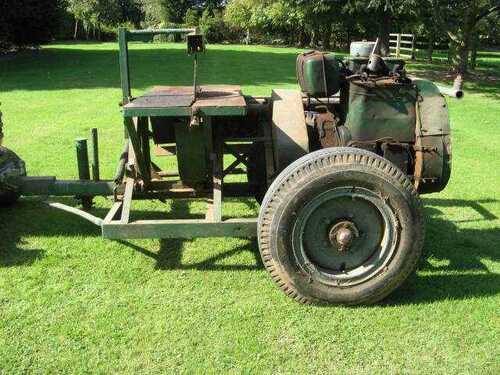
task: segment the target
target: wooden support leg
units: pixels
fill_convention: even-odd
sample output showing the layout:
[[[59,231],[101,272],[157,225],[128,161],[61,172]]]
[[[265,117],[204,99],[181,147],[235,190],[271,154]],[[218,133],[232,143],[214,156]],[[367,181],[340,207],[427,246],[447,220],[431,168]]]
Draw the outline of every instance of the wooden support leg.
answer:
[[[123,200],[121,216],[121,220],[120,220],[122,224],[126,224],[129,223],[131,206],[133,194],[134,184],[135,182],[133,178],[129,177],[128,177],[126,181],[125,190]]]
[[[149,128],[148,117],[139,117],[137,123],[137,131],[140,139],[142,155],[144,160],[145,168],[143,179],[147,184],[151,179],[151,159],[149,139]]]
[[[213,222],[222,222],[222,205],[223,183],[223,140],[218,127],[216,126],[214,136],[214,151],[215,157],[213,161]]]
[[[122,201],[118,201],[114,203],[112,207],[109,211],[104,220],[104,224],[108,224],[115,220],[118,216],[121,216],[121,211],[123,202]]]
[[[207,148],[211,164],[212,186],[213,195],[211,200],[209,200],[206,217],[206,220],[212,222],[222,222],[222,196],[223,174],[223,141],[216,125],[212,123],[210,118],[206,118],[204,124],[207,137]]]
[[[134,121],[130,118],[125,118],[125,126],[127,131],[131,146],[133,150],[135,157],[135,165],[140,176],[146,181],[148,181],[146,177],[150,175],[150,166],[147,166],[144,158],[144,154],[142,151],[142,143],[137,130],[135,126]]]

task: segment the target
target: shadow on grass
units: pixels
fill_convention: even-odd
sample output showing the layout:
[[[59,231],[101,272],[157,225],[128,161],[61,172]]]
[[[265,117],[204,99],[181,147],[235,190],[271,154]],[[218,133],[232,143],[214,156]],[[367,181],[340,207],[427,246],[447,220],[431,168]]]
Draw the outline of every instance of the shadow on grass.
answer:
[[[120,81],[118,59],[118,50],[93,48],[60,48],[54,47],[33,51],[27,51],[6,59],[0,59],[0,78],[2,91],[23,90],[56,90],[110,88],[116,88],[118,97],[120,93]],[[297,53],[280,51],[248,49],[244,47],[222,47],[216,46],[209,46],[208,52],[200,58],[199,81],[204,84],[229,84],[259,86],[270,86],[280,84],[296,84],[295,67]],[[159,48],[158,44],[152,48],[146,45],[132,48],[130,52],[130,63],[132,86],[142,90],[155,85],[192,85],[192,62],[182,46]],[[484,94],[498,99],[500,95],[500,54],[479,53],[477,70],[466,77],[466,91]],[[430,64],[423,60],[408,62],[409,70],[415,75],[445,84],[451,84],[455,75],[449,75],[449,69],[446,59],[436,58],[434,63]]]
[[[0,77],[2,85],[2,91],[21,90],[35,91],[40,90],[55,90],[115,88],[120,96],[120,81],[118,51],[114,50],[49,48],[34,52],[27,52],[9,60],[0,61]],[[219,49],[215,47],[199,58],[199,82],[203,84],[230,84],[260,86],[279,84],[295,84],[295,53],[277,53],[269,51],[246,51],[242,48],[228,49]],[[192,85],[192,59],[183,49],[145,48],[130,50],[130,65],[132,88],[144,89],[157,85]]]
[[[489,272],[482,260],[500,261],[498,242],[500,238],[500,228],[474,229],[465,229],[458,227],[456,223],[446,219],[444,212],[439,208],[454,207],[464,207],[472,209],[481,216],[476,221],[494,221],[499,218],[482,205],[496,200],[483,200],[477,201],[438,199],[424,199],[426,206],[427,232],[423,258],[419,267],[419,272],[411,277],[403,286],[384,301],[382,305],[396,305],[426,303],[449,299],[462,299],[495,295],[500,293],[500,275]],[[23,249],[24,245],[29,243],[28,237],[74,236],[93,237],[99,235],[99,229],[89,223],[63,212],[47,208],[44,204],[23,199],[17,206],[0,211],[0,267],[28,266],[44,256],[44,249]],[[158,253],[127,241],[119,241],[124,245],[155,260],[157,269],[166,270],[238,271],[263,271],[263,265],[259,254],[257,242],[253,240],[222,253],[210,256],[199,263],[182,264],[182,251],[186,240],[160,240],[161,247]],[[222,265],[219,261],[243,252],[251,252],[255,258],[255,265]],[[171,216],[184,217],[189,214],[189,202],[180,200],[175,203]],[[99,209],[92,213],[103,217],[105,210]],[[147,217],[148,211],[142,213]]]

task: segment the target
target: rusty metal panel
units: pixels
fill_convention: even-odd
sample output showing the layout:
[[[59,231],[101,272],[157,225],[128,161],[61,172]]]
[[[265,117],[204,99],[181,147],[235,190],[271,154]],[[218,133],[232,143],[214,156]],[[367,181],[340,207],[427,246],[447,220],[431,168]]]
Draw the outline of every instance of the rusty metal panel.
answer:
[[[272,91],[272,131],[275,159],[278,171],[281,171],[294,161],[305,155],[309,152],[309,141],[305,119],[302,97],[301,93],[296,90],[288,90],[281,89]]]
[[[197,109],[203,112],[207,109],[218,109],[221,114],[219,115],[224,115],[228,110],[235,109],[242,115],[246,115],[246,102],[241,92],[240,86],[232,85],[212,85],[208,86],[201,86],[199,95],[192,106],[194,111]]]
[[[417,92],[414,85],[396,83],[391,79],[365,82],[357,81],[351,82],[349,90],[349,109],[346,124],[350,131],[354,141],[374,141],[385,138],[390,138],[398,142],[415,142],[415,126],[416,120],[415,105]]]
[[[155,87],[150,91],[143,95],[134,99],[123,107],[123,112],[125,117],[138,116],[190,116],[194,111],[200,115],[215,116],[242,116],[246,114],[246,102],[239,86],[229,85],[211,85],[200,87],[200,94],[194,102],[193,87],[177,87],[161,86]]]
[[[415,182],[415,186],[420,193],[428,193],[441,191],[445,188],[450,178],[451,172],[451,151],[450,126],[447,106],[446,101],[436,85],[429,81],[422,79],[415,79],[412,81],[416,84],[418,91],[416,139],[415,146],[415,171],[414,176]]]
[[[448,108],[445,98],[440,92],[438,87],[430,81],[423,79],[412,78],[413,81],[416,85],[418,89],[419,99],[419,110],[420,128],[423,136],[446,135],[450,134],[450,130]]]

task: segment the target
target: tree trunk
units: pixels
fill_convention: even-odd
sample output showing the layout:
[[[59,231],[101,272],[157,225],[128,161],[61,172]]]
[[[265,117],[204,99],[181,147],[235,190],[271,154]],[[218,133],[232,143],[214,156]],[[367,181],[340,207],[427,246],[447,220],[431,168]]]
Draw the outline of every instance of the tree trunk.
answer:
[[[468,70],[468,64],[469,44],[465,41],[461,41],[451,40],[450,45],[449,56],[449,60],[452,68],[454,72],[463,75],[467,74]]]
[[[318,45],[319,40],[318,42],[319,31],[317,27],[313,28],[311,35],[311,47],[316,48]]]
[[[298,44],[300,48],[305,48],[310,42],[310,38],[306,31],[302,30],[299,33],[299,37]]]
[[[379,25],[378,36],[380,48],[379,52],[381,56],[390,56],[390,47],[389,43],[391,23],[391,13],[383,11],[378,14],[380,14],[380,21]]]
[[[456,73],[465,76],[468,70],[468,64],[469,52],[475,27],[478,21],[478,16],[477,9],[468,9],[468,10],[462,19],[457,31],[448,31],[448,35],[450,38],[450,49],[449,53],[451,66]]]
[[[435,39],[433,34],[431,35],[429,35],[428,45],[427,54],[427,61],[428,63],[432,63],[433,59],[433,55],[434,45]]]
[[[73,39],[77,40],[78,30],[79,23],[78,19],[75,19],[75,23],[74,32]]]
[[[350,26],[349,26],[347,30],[346,42],[346,46],[345,47],[346,52],[349,52],[350,50],[350,46],[352,39],[352,30]]]
[[[323,26],[322,35],[322,44],[323,48],[325,51],[329,51],[331,48],[331,38],[332,34],[331,27],[330,25],[325,25]]]
[[[478,33],[474,33],[476,34],[472,37],[471,49],[470,66],[471,70],[475,70],[477,65],[477,52],[479,44],[479,37]]]

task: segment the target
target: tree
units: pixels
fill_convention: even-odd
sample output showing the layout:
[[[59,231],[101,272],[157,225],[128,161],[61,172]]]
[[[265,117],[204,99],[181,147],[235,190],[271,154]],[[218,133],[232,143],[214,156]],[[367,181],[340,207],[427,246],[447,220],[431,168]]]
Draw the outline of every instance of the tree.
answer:
[[[121,12],[120,17],[120,23],[131,22],[135,27],[139,27],[141,22],[144,17],[140,4],[139,0],[117,0],[117,4]]]
[[[75,18],[75,23],[74,38],[77,38],[79,23],[81,22],[88,38],[91,31],[94,37],[100,38],[102,27],[108,25],[112,26],[118,24],[121,20],[122,11],[117,2],[113,0],[68,0],[68,10]]]
[[[468,62],[469,52],[473,43],[473,36],[479,22],[494,13],[500,11],[500,0],[429,0],[429,4],[432,8],[436,15],[436,19],[440,22],[440,25],[447,34],[450,40],[449,57],[450,64],[453,70],[459,74],[466,74],[468,71]]]
[[[58,0],[2,0],[0,3],[0,48],[7,48],[13,45],[18,46],[37,44],[51,40],[52,36],[58,26],[58,20],[57,16],[60,4]]]
[[[376,29],[376,36],[379,40],[380,44],[380,54],[387,57],[390,53],[389,46],[389,35],[392,30],[394,21],[397,18],[402,18],[409,15],[413,12],[414,7],[418,4],[419,0],[369,0],[368,2],[364,0],[350,0],[347,7],[353,17],[363,17],[366,24],[375,23]]]
[[[191,8],[195,5],[195,0],[141,0],[141,6],[145,16],[146,22],[150,24],[162,24],[174,23],[181,24],[184,20],[187,10]]]
[[[212,11],[208,8],[204,10],[204,11],[200,20],[199,25],[203,34],[208,41],[213,43],[216,42],[222,42],[225,38],[226,26],[224,22],[223,15],[221,10],[216,10]]]
[[[198,26],[199,24],[200,19],[198,11],[195,9],[188,9],[185,16],[184,22],[187,26],[194,27]]]
[[[251,33],[262,27],[262,17],[258,16],[259,12],[270,3],[270,1],[262,0],[230,0],[226,8],[224,19],[227,24],[234,29],[246,32],[246,43],[250,43]]]

